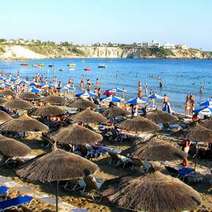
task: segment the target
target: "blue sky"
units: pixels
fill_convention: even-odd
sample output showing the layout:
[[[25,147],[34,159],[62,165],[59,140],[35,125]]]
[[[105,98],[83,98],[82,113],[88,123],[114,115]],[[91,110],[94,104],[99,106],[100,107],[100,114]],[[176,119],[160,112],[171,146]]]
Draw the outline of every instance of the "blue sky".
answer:
[[[0,21],[0,37],[7,38],[18,38],[51,40],[60,41],[65,40],[80,43],[107,42],[109,41],[123,43],[127,43],[156,40],[157,41],[175,43],[184,43],[190,46],[195,47],[212,50],[212,0],[1,0],[0,6],[1,10]]]

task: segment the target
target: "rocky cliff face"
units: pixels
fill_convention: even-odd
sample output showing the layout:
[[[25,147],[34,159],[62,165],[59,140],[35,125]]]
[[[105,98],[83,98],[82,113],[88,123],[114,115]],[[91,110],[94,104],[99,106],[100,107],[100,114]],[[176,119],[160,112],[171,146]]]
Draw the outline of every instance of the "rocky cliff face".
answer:
[[[201,51],[197,49],[175,49],[153,48],[129,47],[126,46],[122,47],[114,47],[102,46],[98,47],[92,46],[61,46],[56,44],[54,45],[8,45],[0,46],[0,59],[18,59],[23,58],[21,59],[40,58],[55,58],[62,57],[60,58],[71,57],[82,57],[105,58],[196,58],[203,59],[212,58],[211,54]]]

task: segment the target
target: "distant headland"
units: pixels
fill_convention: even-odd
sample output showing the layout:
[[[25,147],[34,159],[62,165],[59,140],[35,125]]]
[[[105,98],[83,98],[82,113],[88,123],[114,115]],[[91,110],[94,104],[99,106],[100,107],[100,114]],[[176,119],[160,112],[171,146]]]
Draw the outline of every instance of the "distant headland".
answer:
[[[97,58],[154,58],[193,59],[212,59],[212,52],[202,50],[188,47],[182,44],[168,44],[170,43],[161,44],[157,42],[148,42],[127,44],[111,43],[97,43],[90,45],[83,45],[75,44],[68,42],[62,42],[58,43],[51,41],[29,40],[19,39],[13,40],[0,39],[0,59],[29,59],[52,58],[74,58],[78,57]]]

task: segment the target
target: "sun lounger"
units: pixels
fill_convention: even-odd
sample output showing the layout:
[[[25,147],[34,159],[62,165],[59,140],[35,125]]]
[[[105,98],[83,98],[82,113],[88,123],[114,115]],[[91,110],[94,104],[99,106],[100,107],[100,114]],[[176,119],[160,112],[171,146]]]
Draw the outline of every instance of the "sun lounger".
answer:
[[[10,199],[0,202],[0,211],[5,211],[3,210],[9,209],[20,206],[26,204],[30,203],[32,199],[32,197],[30,196],[18,196],[18,197],[11,199]]]
[[[4,200],[7,196],[8,194],[8,187],[6,186],[0,186],[0,201]]]

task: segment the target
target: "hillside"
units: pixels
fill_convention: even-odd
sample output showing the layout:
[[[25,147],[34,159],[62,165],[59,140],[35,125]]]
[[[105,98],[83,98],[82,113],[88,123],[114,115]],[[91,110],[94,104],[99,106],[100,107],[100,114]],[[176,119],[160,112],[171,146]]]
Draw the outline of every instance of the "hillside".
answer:
[[[162,47],[155,47],[147,48],[135,46],[126,45],[114,46],[83,46],[75,45],[65,42],[60,44],[56,44],[53,42],[31,42],[19,44],[16,43],[14,44],[3,42],[2,44],[0,41],[0,59],[15,59],[48,58],[58,58],[79,57],[112,58],[194,58],[205,59],[212,58],[212,52],[204,52],[200,50],[191,48],[187,49],[178,48],[172,49],[166,49]]]

